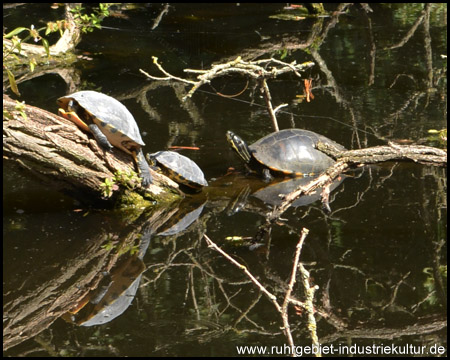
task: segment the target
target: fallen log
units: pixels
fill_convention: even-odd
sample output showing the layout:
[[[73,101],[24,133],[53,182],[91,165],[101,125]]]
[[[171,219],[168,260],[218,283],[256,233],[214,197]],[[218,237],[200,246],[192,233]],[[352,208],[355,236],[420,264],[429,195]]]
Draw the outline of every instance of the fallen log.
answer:
[[[116,148],[109,152],[101,148],[92,136],[81,131],[74,123],[48,111],[32,106],[19,103],[4,94],[3,99],[3,160],[35,176],[42,181],[74,196],[81,202],[104,206],[109,205],[124,204],[146,207],[156,202],[170,202],[180,198],[181,194],[176,183],[161,174],[152,171],[153,183],[147,188],[140,187],[140,180],[135,171],[135,165],[131,156]]]

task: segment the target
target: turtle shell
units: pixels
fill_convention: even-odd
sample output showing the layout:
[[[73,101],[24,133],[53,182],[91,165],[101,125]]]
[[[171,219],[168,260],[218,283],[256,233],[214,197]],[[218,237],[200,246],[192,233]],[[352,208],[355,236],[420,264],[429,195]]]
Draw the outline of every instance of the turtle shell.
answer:
[[[168,176],[178,183],[183,184],[196,189],[200,188],[204,186],[208,186],[208,184],[204,177],[203,173],[196,163],[187,157],[172,151],[160,151],[155,153],[146,155],[149,162],[156,163],[162,170]]]
[[[145,145],[141,137],[139,129],[133,116],[124,105],[117,100],[105,94],[94,91],[80,91],[75,93],[62,97],[57,100],[59,107],[65,110],[70,110],[69,105],[73,100],[78,106],[77,114],[82,113],[80,117],[82,121],[92,122],[96,124],[111,144],[119,148],[128,153],[138,150]],[[86,130],[86,124],[77,124]]]
[[[249,146],[252,157],[264,166],[275,172],[296,176],[305,176],[320,173],[336,162],[333,159],[315,148],[316,144],[320,142],[331,144],[340,149],[345,150],[345,148],[324,136],[318,134],[311,131],[300,129],[285,129],[268,135]]]

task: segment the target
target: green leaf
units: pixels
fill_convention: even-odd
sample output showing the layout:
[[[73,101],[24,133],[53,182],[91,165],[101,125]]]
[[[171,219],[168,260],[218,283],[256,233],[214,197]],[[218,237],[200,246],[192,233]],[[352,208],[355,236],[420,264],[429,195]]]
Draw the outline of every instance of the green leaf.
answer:
[[[15,29],[9,33],[5,35],[4,34],[4,38],[8,39],[9,38],[13,37],[13,36],[18,34],[25,30],[30,30],[24,27],[19,27]]]
[[[43,38],[42,37],[42,42],[46,52],[48,58],[50,55],[49,48],[49,44],[47,40]]]
[[[16,95],[21,96],[21,95],[18,89],[14,74],[8,69],[5,70],[7,70],[8,78],[10,83],[11,89]]]

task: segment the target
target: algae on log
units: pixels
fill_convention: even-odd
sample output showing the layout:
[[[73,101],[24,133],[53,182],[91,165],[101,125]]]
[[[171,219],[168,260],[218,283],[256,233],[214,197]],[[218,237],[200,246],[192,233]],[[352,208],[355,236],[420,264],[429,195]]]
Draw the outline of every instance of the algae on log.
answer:
[[[102,149],[97,143],[93,137],[80,130],[74,123],[57,115],[36,107],[19,103],[4,94],[3,99],[3,159],[65,192],[75,196],[82,202],[92,204],[112,205],[119,204],[132,204],[142,207],[150,206],[154,201],[161,203],[171,202],[182,197],[177,184],[166,177],[151,170],[153,182],[146,190],[138,185],[136,169],[132,156],[116,148],[109,152]]]

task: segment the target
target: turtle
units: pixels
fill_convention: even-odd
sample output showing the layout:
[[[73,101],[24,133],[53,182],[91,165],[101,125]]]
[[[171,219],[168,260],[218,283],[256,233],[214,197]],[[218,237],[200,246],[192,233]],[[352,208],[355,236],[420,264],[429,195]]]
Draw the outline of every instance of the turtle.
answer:
[[[300,176],[313,176],[323,171],[336,162],[333,159],[315,148],[317,143],[320,141],[334,146],[340,150],[345,150],[345,148],[324,136],[311,131],[300,129],[287,129],[272,133],[260,139],[251,145],[247,145],[242,139],[231,131],[228,131],[226,135],[228,141],[232,147],[246,164],[249,169],[263,176],[264,180],[269,181],[273,178],[270,172],[276,175],[289,176],[295,177]]]
[[[204,177],[203,173],[196,163],[187,157],[172,151],[160,151],[152,154],[147,154],[147,160],[151,165],[159,167],[163,173],[177,182],[187,186],[190,188],[198,190],[205,186],[209,186]]]
[[[152,179],[149,167],[143,155],[142,148],[145,145],[143,141],[137,124],[134,118],[127,108],[117,100],[105,94],[94,91],[81,91],[61,97],[57,101],[59,108],[59,115],[70,120],[87,132],[91,132],[99,144],[105,149],[110,151],[114,146],[129,154],[131,154],[138,167],[138,172],[142,180],[142,185],[147,186],[152,183]]]

